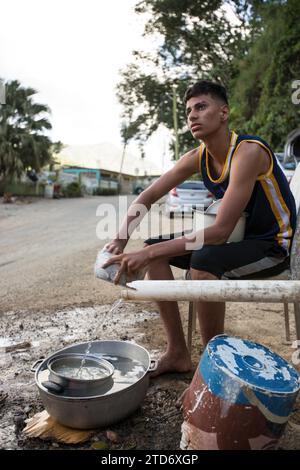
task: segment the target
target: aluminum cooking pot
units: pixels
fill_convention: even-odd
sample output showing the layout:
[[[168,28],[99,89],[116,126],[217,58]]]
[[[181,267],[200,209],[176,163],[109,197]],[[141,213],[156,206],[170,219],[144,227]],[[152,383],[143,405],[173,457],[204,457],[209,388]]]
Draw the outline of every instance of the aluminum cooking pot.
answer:
[[[154,370],[156,365],[145,348],[133,343],[125,341],[93,341],[89,352],[91,356],[100,358],[109,361],[115,368],[113,376],[97,389],[80,396],[73,394],[70,390],[66,390],[59,394],[50,391],[42,384],[49,379],[50,372],[47,365],[50,360],[67,353],[84,354],[89,343],[82,343],[67,347],[53,354],[47,358],[41,359],[35,363],[31,370],[35,372],[35,380],[42,401],[45,408],[52,417],[65,426],[80,429],[93,429],[109,425],[125,418],[138,408],[146,395],[149,383],[149,371]]]
[[[92,391],[96,391],[112,377],[115,368],[105,359],[89,355],[72,353],[66,353],[55,356],[48,360],[47,366],[50,372],[48,381],[42,382],[43,386],[53,393],[72,392],[80,396],[87,394],[91,394]]]

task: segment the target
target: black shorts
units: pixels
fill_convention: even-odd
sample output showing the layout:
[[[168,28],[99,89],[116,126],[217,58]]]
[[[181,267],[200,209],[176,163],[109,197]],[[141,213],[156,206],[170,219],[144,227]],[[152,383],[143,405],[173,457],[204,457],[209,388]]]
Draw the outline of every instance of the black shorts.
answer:
[[[221,245],[205,245],[201,249],[193,251],[184,255],[173,257],[169,259],[169,264],[173,266],[187,270],[190,268],[211,273],[220,279],[254,279],[271,277],[279,274],[289,267],[289,257],[287,257],[285,251],[274,241],[254,239],[246,239],[239,242],[226,243]],[[170,234],[169,236],[161,236],[147,239],[144,243],[151,245],[169,240],[183,235]]]

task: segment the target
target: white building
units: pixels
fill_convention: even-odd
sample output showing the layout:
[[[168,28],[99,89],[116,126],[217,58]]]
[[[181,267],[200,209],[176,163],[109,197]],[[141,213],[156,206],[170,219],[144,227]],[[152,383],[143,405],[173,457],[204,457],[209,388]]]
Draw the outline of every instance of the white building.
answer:
[[[136,185],[140,184],[144,185],[154,177],[160,176],[161,172],[157,165],[148,159],[137,156],[125,151],[110,143],[102,143],[93,145],[72,145],[64,147],[59,154],[55,155],[55,160],[69,172],[73,169],[80,172],[85,180],[84,184],[87,184],[87,178],[98,178],[98,184],[102,187],[113,187],[117,184],[121,173],[122,192],[128,193],[133,191]],[[99,170],[99,172],[92,172],[89,170]],[[83,168],[87,170],[85,175]]]

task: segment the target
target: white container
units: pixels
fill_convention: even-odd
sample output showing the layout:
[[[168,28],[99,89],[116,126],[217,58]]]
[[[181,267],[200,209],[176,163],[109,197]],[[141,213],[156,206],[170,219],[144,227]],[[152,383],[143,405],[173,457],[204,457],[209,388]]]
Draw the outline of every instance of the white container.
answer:
[[[195,210],[194,213],[194,230],[199,230],[204,229],[214,224],[217,214],[219,208],[222,201],[222,199],[218,199],[211,204],[205,211]],[[233,231],[226,242],[236,242],[240,241],[244,239],[246,219],[246,214],[244,213],[239,219]]]
[[[98,252],[96,260],[94,267],[94,272],[96,277],[103,280],[113,283],[114,279],[118,272],[120,268],[120,264],[116,263],[110,265],[105,268],[103,266],[109,259],[115,255],[109,252],[105,248]],[[142,269],[131,277],[128,277],[124,272],[121,276],[118,284],[124,286],[129,282],[136,280],[142,280],[145,275],[146,269]]]
[[[44,197],[47,198],[53,198],[54,191],[54,187],[53,184],[46,184],[45,186],[44,193]]]

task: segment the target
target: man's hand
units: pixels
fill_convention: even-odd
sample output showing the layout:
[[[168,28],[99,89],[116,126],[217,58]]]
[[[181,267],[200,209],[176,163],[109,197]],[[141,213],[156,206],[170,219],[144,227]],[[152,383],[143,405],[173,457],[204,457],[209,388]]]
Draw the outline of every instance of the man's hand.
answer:
[[[147,248],[143,249],[135,252],[125,253],[114,256],[107,261],[103,266],[103,269],[112,264],[120,264],[120,268],[114,279],[114,283],[118,284],[121,276],[124,272],[128,277],[134,277],[134,273],[138,271],[142,268],[148,265],[150,261],[150,257]]]
[[[104,247],[107,251],[116,255],[122,254],[125,246],[125,242],[119,239],[114,239],[113,241],[105,245]]]

